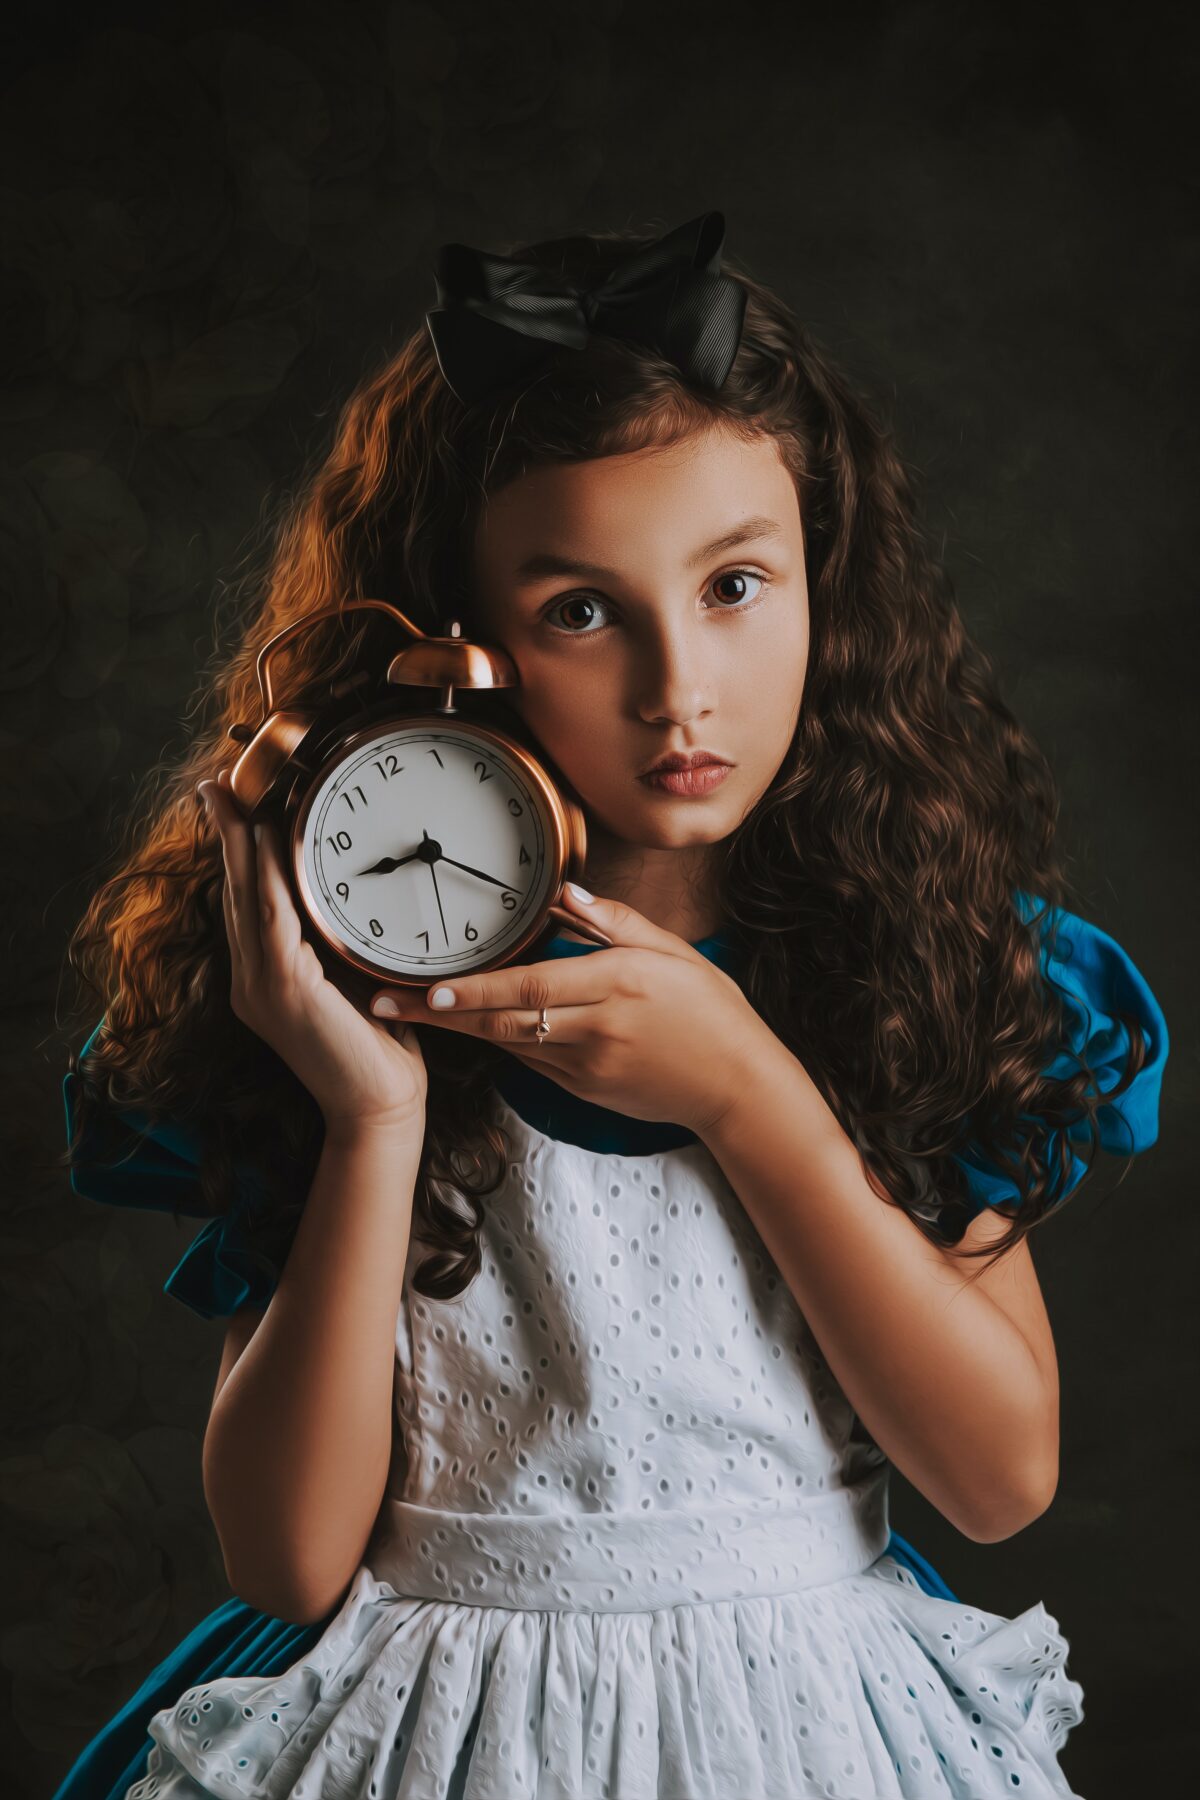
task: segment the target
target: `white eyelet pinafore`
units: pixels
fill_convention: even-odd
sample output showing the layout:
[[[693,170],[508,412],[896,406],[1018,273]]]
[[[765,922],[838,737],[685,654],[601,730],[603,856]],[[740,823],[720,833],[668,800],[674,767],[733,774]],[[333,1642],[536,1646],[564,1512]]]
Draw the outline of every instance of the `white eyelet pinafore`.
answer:
[[[213,1679],[152,1716],[149,1770],[125,1800],[238,1796],[250,1800],[760,1800],[1071,1796],[1056,1753],[1082,1714],[1082,1688],[1064,1672],[1068,1643],[1040,1601],[1012,1619],[924,1593],[908,1569],[888,1555],[887,1462],[859,1423],[745,1209],[702,1142],[639,1157],[597,1152],[542,1135],[497,1094],[493,1104],[514,1148],[502,1187],[486,1201],[480,1274],[455,1300],[433,1302],[411,1289],[411,1273],[429,1248],[412,1242],[397,1327],[396,1425],[404,1447],[360,1570],[319,1642],[280,1676]]]

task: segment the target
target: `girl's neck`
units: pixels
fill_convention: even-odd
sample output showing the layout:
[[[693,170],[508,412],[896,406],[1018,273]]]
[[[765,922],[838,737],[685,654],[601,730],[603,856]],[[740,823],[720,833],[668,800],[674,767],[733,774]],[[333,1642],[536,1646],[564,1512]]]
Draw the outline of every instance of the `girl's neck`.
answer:
[[[665,849],[633,844],[611,836],[589,821],[587,858],[583,883],[595,894],[630,905],[653,923],[691,943],[714,935],[723,923],[712,892],[713,845],[704,844]]]

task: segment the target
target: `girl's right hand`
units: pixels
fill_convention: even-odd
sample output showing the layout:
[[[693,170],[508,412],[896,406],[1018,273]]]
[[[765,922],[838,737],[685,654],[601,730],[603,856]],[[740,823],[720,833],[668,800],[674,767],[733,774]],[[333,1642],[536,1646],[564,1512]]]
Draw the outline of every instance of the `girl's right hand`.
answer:
[[[302,935],[301,923],[284,871],[275,827],[264,821],[260,844],[230,790],[228,770],[221,770],[217,782],[203,781],[197,786],[221,837],[225,868],[223,906],[232,966],[231,1003],[234,1014],[269,1045],[291,1068],[322,1110],[327,1130],[386,1129],[420,1137],[424,1130],[427,1074],[415,1027],[362,1014],[327,977],[314,948]]]

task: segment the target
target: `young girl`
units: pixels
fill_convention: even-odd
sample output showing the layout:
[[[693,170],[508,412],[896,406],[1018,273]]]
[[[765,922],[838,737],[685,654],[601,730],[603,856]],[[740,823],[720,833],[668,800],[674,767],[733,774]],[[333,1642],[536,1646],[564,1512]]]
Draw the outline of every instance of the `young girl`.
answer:
[[[922,542],[902,469],[884,431],[770,289],[722,261],[722,216],[710,213],[659,239],[581,235],[497,257],[449,245],[439,260],[438,309],[348,402],[333,448],[281,530],[264,596],[216,685],[209,722],[153,824],[91,906],[72,947],[108,1008],[64,1080],[76,1193],[210,1217],[166,1289],[228,1327],[204,1450],[204,1486],[234,1594],[152,1673],[66,1776],[57,1796],[437,1799],[1070,1795],[1057,1755],[1083,1711],[1064,1636],[1040,1601],[1010,1619],[961,1602],[887,1522],[891,1463],[976,1542],[1003,1540],[1049,1507],[1058,1475],[1056,1356],[1027,1238],[1086,1176],[1096,1146],[1129,1154],[1153,1144],[1168,1033],[1153,994],[1117,943],[1064,906],[1051,771],[1006,707]],[[561,931],[513,963],[384,1005],[348,999],[303,938],[275,823],[253,835],[229,788],[229,724],[256,719],[258,650],[292,619],[364,593],[392,596],[421,626],[503,645],[520,673],[508,699],[586,811],[589,889],[565,900],[612,939],[609,949]],[[302,706],[395,652],[396,631],[372,612],[322,624],[297,643],[284,685]]]

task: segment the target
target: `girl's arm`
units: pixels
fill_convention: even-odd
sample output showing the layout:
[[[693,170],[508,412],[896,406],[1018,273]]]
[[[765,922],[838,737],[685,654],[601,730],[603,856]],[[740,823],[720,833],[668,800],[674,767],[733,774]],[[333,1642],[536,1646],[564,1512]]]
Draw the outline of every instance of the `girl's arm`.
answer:
[[[977,1263],[957,1261],[929,1241],[902,1210],[883,1202],[870,1187],[857,1151],[798,1059],[766,1027],[754,1037],[727,1111],[701,1134],[768,1248],[847,1398],[883,1453],[964,1535],[983,1543],[1010,1536],[1047,1509],[1058,1482],[1058,1374],[1052,1334],[1026,1240],[980,1276]],[[989,1213],[974,1220],[963,1241],[972,1246],[1002,1234],[1008,1223]]]
[[[392,1452],[395,1339],[424,1126],[422,1121],[409,1130],[366,1125],[329,1128],[303,1213],[270,1305],[230,1369],[228,1347],[204,1440],[204,1489],[233,1591],[253,1607],[289,1622],[312,1624],[332,1611],[354,1577],[383,1498]]]

